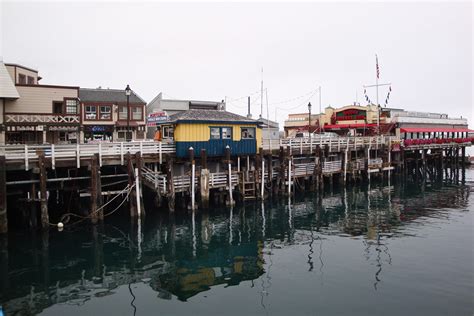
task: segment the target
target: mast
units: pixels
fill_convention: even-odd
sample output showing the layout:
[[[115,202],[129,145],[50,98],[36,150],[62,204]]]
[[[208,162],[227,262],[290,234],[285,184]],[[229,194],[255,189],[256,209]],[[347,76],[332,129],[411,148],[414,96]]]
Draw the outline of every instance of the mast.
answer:
[[[263,68],[262,66],[261,73],[261,107],[260,118],[263,118]]]

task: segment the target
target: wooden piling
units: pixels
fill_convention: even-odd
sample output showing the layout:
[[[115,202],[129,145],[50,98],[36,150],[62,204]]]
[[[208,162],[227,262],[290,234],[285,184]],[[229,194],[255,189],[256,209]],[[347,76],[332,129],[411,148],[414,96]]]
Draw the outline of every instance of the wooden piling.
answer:
[[[173,171],[174,166],[174,162],[172,158],[168,156],[166,171],[167,175],[168,191],[167,189],[168,207],[170,212],[174,212],[175,210],[175,194],[173,176],[174,178],[174,169]]]
[[[195,198],[195,166],[194,151],[193,147],[190,147],[188,150],[189,158],[191,166],[191,177],[190,181],[191,191],[191,210],[195,210],[196,209]]]
[[[127,165],[128,181],[129,189],[133,186],[135,181],[133,163],[131,154],[128,151],[126,155]],[[129,196],[129,205],[130,217],[134,219],[137,215],[137,210],[135,193],[136,192],[132,191]]]
[[[201,151],[201,162],[200,183],[200,190],[201,204],[202,208],[208,208],[209,206],[209,198],[210,194],[209,181],[209,171],[207,165],[207,152],[204,148]]]
[[[6,167],[5,156],[0,156],[0,234],[4,234],[8,232],[7,206],[6,183]]]
[[[90,191],[91,193],[90,198],[91,204],[90,211],[90,215],[92,224],[97,224],[99,218],[98,209],[101,208],[99,197],[99,192],[100,188],[99,184],[100,180],[99,168],[98,155],[93,155],[91,158],[90,170],[91,174]],[[102,218],[103,220],[103,213]]]
[[[48,229],[49,227],[48,200],[47,191],[47,179],[46,164],[44,152],[40,152],[38,156],[38,160],[40,183],[40,203],[41,217],[42,229]]]

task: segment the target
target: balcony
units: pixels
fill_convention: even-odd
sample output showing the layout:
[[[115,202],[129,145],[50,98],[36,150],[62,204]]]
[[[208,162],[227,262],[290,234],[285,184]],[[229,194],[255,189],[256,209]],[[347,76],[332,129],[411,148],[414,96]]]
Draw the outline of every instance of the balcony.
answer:
[[[54,124],[80,124],[80,119],[79,115],[73,114],[44,114],[22,113],[5,113],[5,123],[15,124],[28,123]]]

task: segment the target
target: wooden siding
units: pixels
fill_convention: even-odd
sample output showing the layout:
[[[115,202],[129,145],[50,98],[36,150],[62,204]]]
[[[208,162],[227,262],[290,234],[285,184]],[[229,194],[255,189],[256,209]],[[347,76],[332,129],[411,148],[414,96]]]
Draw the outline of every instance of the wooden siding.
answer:
[[[188,123],[180,123],[176,125],[175,132],[175,141],[210,141],[210,127],[232,127],[232,141],[241,141],[241,127],[252,127],[256,128],[256,125],[248,124],[232,124],[232,122],[228,123],[217,124],[203,123],[190,124]],[[261,129],[257,127],[256,135],[257,139],[261,138]]]
[[[52,113],[52,101],[63,101],[64,97],[73,98],[78,98],[78,90],[75,88],[43,87],[39,86],[16,86],[21,98],[15,100],[6,100],[5,112],[24,113]]]

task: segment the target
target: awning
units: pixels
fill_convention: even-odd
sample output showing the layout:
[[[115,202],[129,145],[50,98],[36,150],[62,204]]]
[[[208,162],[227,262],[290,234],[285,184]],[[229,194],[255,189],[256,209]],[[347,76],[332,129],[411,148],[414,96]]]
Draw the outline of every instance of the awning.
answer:
[[[471,130],[467,128],[459,128],[439,127],[418,127],[416,128],[400,128],[400,132],[410,133],[427,132],[474,132],[474,130]]]
[[[376,124],[366,124],[360,123],[362,124],[340,124],[324,125],[323,129],[347,129],[354,128],[358,129],[375,127],[378,125]]]

